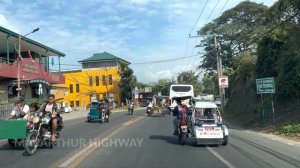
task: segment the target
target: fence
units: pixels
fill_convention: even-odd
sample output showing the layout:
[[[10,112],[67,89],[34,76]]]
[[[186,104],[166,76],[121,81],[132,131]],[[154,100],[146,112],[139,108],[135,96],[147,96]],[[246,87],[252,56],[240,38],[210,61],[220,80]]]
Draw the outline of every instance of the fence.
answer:
[[[6,118],[9,116],[14,106],[14,104],[0,104],[0,117],[1,119]]]

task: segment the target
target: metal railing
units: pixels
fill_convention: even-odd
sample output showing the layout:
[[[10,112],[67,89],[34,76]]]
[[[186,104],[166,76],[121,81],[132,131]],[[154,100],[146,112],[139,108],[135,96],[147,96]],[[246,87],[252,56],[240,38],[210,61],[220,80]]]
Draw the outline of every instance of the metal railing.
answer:
[[[14,104],[0,104],[0,119],[3,119],[8,118],[14,106]]]

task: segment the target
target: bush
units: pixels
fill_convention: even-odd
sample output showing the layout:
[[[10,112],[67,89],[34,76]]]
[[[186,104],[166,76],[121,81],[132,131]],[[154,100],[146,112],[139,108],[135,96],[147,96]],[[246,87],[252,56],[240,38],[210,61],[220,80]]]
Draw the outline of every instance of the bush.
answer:
[[[32,105],[37,105],[39,108],[43,103],[43,101],[39,99],[32,99],[30,103],[29,102],[30,107]]]
[[[295,124],[293,125],[287,125],[280,128],[278,129],[280,130],[278,130],[280,134],[287,135],[295,134],[300,133],[300,124]]]

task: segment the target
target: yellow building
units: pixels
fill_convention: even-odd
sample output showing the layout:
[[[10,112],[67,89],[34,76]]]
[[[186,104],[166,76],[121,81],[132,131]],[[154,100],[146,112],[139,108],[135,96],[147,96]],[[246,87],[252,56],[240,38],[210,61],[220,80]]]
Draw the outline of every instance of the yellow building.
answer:
[[[86,107],[93,100],[100,100],[105,97],[109,99],[112,104],[113,100],[118,106],[121,100],[120,95],[119,83],[120,79],[119,68],[121,62],[128,64],[130,63],[111,54],[105,52],[103,53],[95,53],[92,57],[79,61],[82,65],[82,70],[65,71],[61,72],[65,75],[65,84],[55,85],[57,87],[54,91],[56,98],[59,102],[64,102],[65,106],[78,107]]]

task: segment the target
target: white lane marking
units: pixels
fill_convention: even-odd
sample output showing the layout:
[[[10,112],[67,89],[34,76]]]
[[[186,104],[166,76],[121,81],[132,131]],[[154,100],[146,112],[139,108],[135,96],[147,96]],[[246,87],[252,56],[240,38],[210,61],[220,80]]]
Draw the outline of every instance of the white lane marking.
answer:
[[[93,142],[86,147],[81,150],[77,153],[68,159],[58,166],[59,168],[68,167],[76,160],[81,158],[80,157],[84,154],[88,153],[89,149],[90,150],[92,151],[90,153],[94,151],[96,149],[101,147],[101,142],[99,145],[99,140],[102,139],[108,139],[110,138],[118,132],[123,129],[125,128],[123,127],[119,127],[115,129],[110,131],[111,130],[109,130],[105,132],[101,135],[97,137],[98,141],[94,142]],[[144,118],[144,116],[140,116],[126,122],[125,123],[129,123],[125,126],[127,126],[140,120]],[[75,167],[78,165],[78,163],[74,163],[76,164]],[[82,160],[78,162],[82,162]],[[74,167],[75,166],[72,166],[70,167]],[[124,125],[124,123],[123,124],[120,125]],[[105,134],[109,133],[108,134],[108,135]],[[83,160],[85,159],[84,157]]]
[[[209,147],[206,148],[220,160],[230,168],[237,168],[229,162],[229,161],[224,158],[218,153]]]
[[[81,157],[81,155],[85,154],[88,151],[94,149],[94,151],[97,147],[101,147],[99,145],[99,140],[95,142],[93,142],[83,149],[81,150],[80,151],[58,166],[60,168],[64,168],[70,166],[73,162]],[[103,138],[103,139],[107,139],[114,135],[114,134],[122,129],[122,127],[120,127],[115,130],[113,130],[110,134],[105,136],[105,134]],[[99,138],[97,139],[100,139],[101,135],[97,137]],[[108,131],[103,134],[110,132]]]

